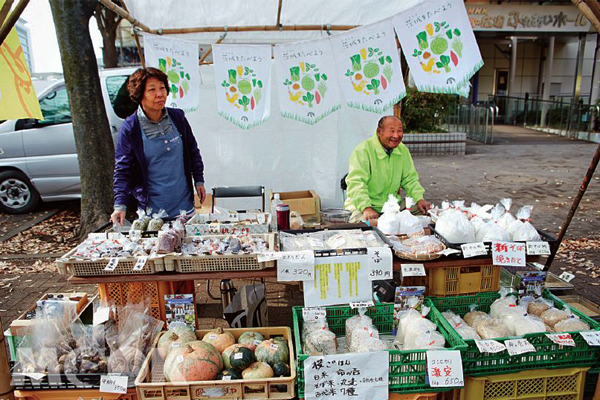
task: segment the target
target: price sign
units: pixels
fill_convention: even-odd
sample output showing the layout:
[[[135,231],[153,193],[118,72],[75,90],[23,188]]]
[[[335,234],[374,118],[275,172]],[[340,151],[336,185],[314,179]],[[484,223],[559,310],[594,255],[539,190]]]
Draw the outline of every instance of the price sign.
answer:
[[[324,308],[316,307],[314,308],[303,308],[302,313],[304,322],[305,321],[314,321],[320,319],[325,319],[326,317],[326,311]]]
[[[363,301],[361,302],[353,302],[349,303],[349,304],[352,309],[359,308],[366,308],[375,306],[373,301]]]
[[[234,356],[234,359],[237,360],[239,360],[243,358],[244,356],[244,354],[240,352],[238,354],[237,352]]]
[[[314,262],[315,264],[314,253],[312,250],[300,251],[280,252],[279,258],[277,264],[277,277],[278,281],[310,281],[314,280]]]
[[[432,387],[460,387],[464,386],[464,379],[462,361],[460,351],[454,350],[449,351],[427,351],[427,369],[431,388]]]
[[[551,254],[549,244],[548,242],[528,242],[526,243],[527,249],[527,254],[530,255],[549,255]]]
[[[401,264],[401,273],[402,277],[419,276],[426,276],[426,272],[425,269],[424,264]]]
[[[575,278],[575,275],[565,271],[558,277],[568,283],[569,282]]]
[[[553,342],[557,344],[562,346],[566,346],[575,347],[576,345],[573,339],[569,333],[556,333],[554,334],[546,334],[547,337]]]
[[[180,347],[180,342],[172,342],[171,346],[172,348],[176,348]]]
[[[600,346],[600,331],[589,331],[585,332],[579,332],[579,333],[584,339],[588,344],[590,346]]]
[[[492,241],[492,250],[493,264],[503,266],[526,266],[525,244],[521,243]]]
[[[135,271],[141,271],[144,267],[145,266],[148,259],[148,256],[141,256],[140,258],[139,256],[133,269]]]
[[[101,376],[100,387],[99,391],[101,392],[108,393],[127,394],[128,376],[105,375]]]
[[[373,247],[368,249],[368,273],[370,281],[392,279],[393,265],[391,248],[387,247]]]
[[[483,256],[487,255],[487,251],[483,242],[479,242],[477,243],[471,243],[461,244],[461,248],[464,258],[469,258],[479,256]]]
[[[278,345],[271,343],[269,346],[270,349],[274,351],[277,351],[279,347]]]
[[[482,353],[497,353],[506,350],[506,347],[501,343],[497,341],[493,340],[475,340],[475,342],[481,354]]]
[[[259,263],[271,261],[274,261],[278,259],[280,254],[279,252],[262,252],[257,255],[257,258]]]
[[[504,343],[508,352],[512,356],[522,354],[530,352],[536,352],[535,347],[526,339],[516,339],[512,340],[506,340]]]
[[[88,240],[95,241],[100,241],[108,238],[106,233],[91,233],[89,234],[88,235]]]
[[[114,258],[110,258],[108,263],[104,269],[106,271],[114,271],[117,267],[119,262],[119,258],[117,257],[112,257]]]

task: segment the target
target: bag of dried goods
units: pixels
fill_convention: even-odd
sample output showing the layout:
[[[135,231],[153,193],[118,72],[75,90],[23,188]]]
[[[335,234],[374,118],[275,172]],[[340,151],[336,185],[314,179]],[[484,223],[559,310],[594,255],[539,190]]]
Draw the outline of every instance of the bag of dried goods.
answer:
[[[570,317],[571,315],[570,309],[567,307],[565,307],[565,310],[560,310],[556,308],[551,308],[543,312],[540,316],[543,321],[549,326],[553,329],[557,323]]]
[[[479,335],[476,333],[475,329],[468,325],[461,317],[451,311],[447,311],[442,313],[442,314],[460,336],[465,340],[470,339],[480,339]]]
[[[536,316],[541,316],[543,312],[553,307],[553,302],[540,297],[528,303],[527,310],[528,314]]]
[[[574,315],[571,316],[571,317],[558,322],[554,327],[554,332],[570,332],[585,331],[590,329],[590,326],[584,321]]]
[[[399,234],[400,222],[399,217],[400,211],[400,207],[398,201],[394,195],[390,194],[387,201],[383,204],[382,210],[383,214],[379,218],[377,222],[377,226],[384,234],[391,235],[395,235]]]
[[[526,315],[516,318],[514,322],[515,335],[520,336],[531,333],[539,333],[547,331],[546,326],[542,319],[536,316],[526,314]]]
[[[509,234],[511,234],[513,241],[540,241],[541,239],[540,235],[530,222],[530,218],[533,206],[524,206],[517,212],[517,217],[518,219],[512,222],[508,229]]]
[[[474,228],[466,216],[467,215],[460,210],[456,209],[448,209],[440,215],[436,223],[436,231],[445,238],[448,242],[455,243],[470,243],[475,241],[475,230]]]
[[[398,217],[399,221],[399,234],[412,236],[413,235],[418,235],[424,231],[420,221],[418,217],[412,215],[411,210],[415,204],[414,200],[410,197],[406,197],[406,209],[401,212]]]
[[[498,224],[505,230],[507,230],[509,225],[514,221],[515,221],[515,217],[509,212],[512,204],[512,199],[508,198],[505,198],[500,200],[500,205],[501,203],[505,210],[505,212],[498,220]]]
[[[162,227],[164,224],[164,218],[168,217],[167,213],[164,209],[160,209],[158,213],[154,213],[151,220],[149,221],[147,229],[149,231],[159,231]]]

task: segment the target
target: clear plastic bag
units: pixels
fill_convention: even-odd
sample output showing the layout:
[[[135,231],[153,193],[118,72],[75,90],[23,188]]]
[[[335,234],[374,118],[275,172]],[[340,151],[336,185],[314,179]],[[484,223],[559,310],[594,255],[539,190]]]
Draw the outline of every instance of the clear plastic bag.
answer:
[[[476,235],[476,241],[480,242],[499,241],[511,241],[511,236],[502,228],[500,224],[493,221],[489,221],[478,229]]]
[[[164,209],[160,209],[158,213],[154,213],[151,220],[149,221],[147,229],[149,231],[159,231],[165,223],[163,219],[168,217],[167,213]]]
[[[477,322],[476,327],[477,334],[483,339],[489,339],[500,338],[510,336],[510,332],[502,322],[502,321],[496,318],[490,317],[486,319],[481,319]]]
[[[148,225],[151,219],[150,215],[151,211],[150,207],[146,210],[140,209],[137,210],[138,219],[134,220],[131,225],[130,232],[133,231],[143,231],[147,230]]]
[[[465,213],[457,209],[448,209],[440,215],[436,223],[436,231],[451,243],[470,243],[475,241],[475,230],[474,228],[468,219]]]
[[[541,333],[547,331],[546,326],[542,319],[536,316],[532,315],[524,315],[516,320],[514,326],[516,335],[519,336],[532,333]]]
[[[470,326],[458,315],[450,311],[447,311],[442,313],[442,314],[455,330],[462,338],[466,340],[471,339],[480,339],[479,335],[477,334],[475,329]]]
[[[565,306],[565,310],[560,310],[556,308],[551,308],[543,312],[540,316],[544,323],[553,329],[557,323],[570,317],[571,315],[570,308],[566,307]]]
[[[416,337],[428,331],[435,331],[437,328],[435,324],[425,317],[429,311],[429,307],[423,306],[420,312],[414,309],[410,309],[400,312],[400,319],[399,328],[393,343],[405,346],[410,337]],[[414,344],[415,339],[411,339]]]
[[[560,321],[554,325],[555,332],[570,332],[585,331],[590,329],[589,324],[577,317],[573,316],[572,317]]]
[[[337,354],[337,340],[336,335],[324,326],[320,328],[309,332],[303,341],[304,345],[304,353],[311,356],[316,356]]]
[[[355,342],[355,334],[359,333],[367,328],[372,327],[374,329],[371,318],[365,314],[367,310],[363,308],[359,308],[357,315],[346,320],[345,325],[345,331],[346,339],[345,343],[347,349],[351,349],[356,347],[357,345]]]
[[[355,352],[360,353],[379,351],[390,349],[389,348],[388,344],[384,341],[378,338],[373,337],[369,337],[363,342],[362,342],[356,347]]]
[[[516,297],[512,296],[508,296],[508,292],[505,288],[501,288],[499,292],[501,297],[495,301],[490,307],[490,316],[497,318],[502,318],[504,315],[514,313],[514,308],[517,307],[517,301]]]
[[[432,330],[427,330],[418,334],[411,333],[407,334],[403,348],[403,350],[420,350],[441,349],[445,347],[445,340],[444,336],[440,333],[436,331]]]
[[[401,235],[416,235],[424,232],[421,222],[418,217],[412,215],[411,210],[415,204],[414,200],[410,197],[406,197],[406,209],[401,212],[398,217],[399,223],[399,229],[398,233]]]
[[[390,194],[387,201],[383,204],[382,210],[383,214],[379,218],[377,222],[377,226],[384,234],[389,235],[395,235],[399,234],[400,226],[400,221],[399,217],[400,211],[400,207],[397,199],[394,195]]]
[[[514,221],[515,221],[515,217],[509,212],[512,204],[512,199],[508,198],[505,198],[500,200],[500,205],[501,203],[505,210],[505,212],[498,220],[498,224],[503,230],[507,230],[510,224]]]
[[[508,229],[509,233],[512,235],[512,240],[517,241],[540,241],[541,239],[540,235],[530,222],[530,217],[532,212],[533,206],[523,206],[516,215],[518,219],[511,224]]]
[[[536,316],[540,316],[547,310],[553,307],[553,302],[540,297],[532,301],[527,304],[527,310],[528,314]]]

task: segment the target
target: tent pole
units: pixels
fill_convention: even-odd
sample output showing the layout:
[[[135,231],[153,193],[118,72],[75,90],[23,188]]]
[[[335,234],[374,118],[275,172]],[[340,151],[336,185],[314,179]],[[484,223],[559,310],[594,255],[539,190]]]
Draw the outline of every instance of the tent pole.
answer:
[[[157,31],[151,29],[147,26],[131,16],[129,13],[122,8],[118,6],[110,0],[99,0],[105,7],[121,16],[130,22],[132,25],[137,26],[144,31],[153,34],[157,34]]]
[[[137,34],[133,28],[132,30],[133,34],[141,64],[143,69],[144,68],[146,67],[145,62],[145,60],[141,46],[138,35]],[[128,13],[128,10],[124,0],[120,0],[124,10]]]
[[[0,27],[0,45],[3,43],[7,36],[18,20],[23,11],[29,2],[29,0],[20,0],[19,2],[4,24]]]
[[[212,52],[212,47],[200,58],[199,63],[199,65],[206,64],[204,61]],[[225,38],[227,34],[228,33],[225,33],[217,40],[215,44],[220,44]]]
[[[13,2],[13,0],[7,0],[4,4],[0,10],[0,26],[1,28],[12,6]]]
[[[276,22],[276,26],[279,28],[281,25],[281,20],[282,2],[284,0],[279,0],[278,5],[277,17]]]
[[[265,25],[261,26],[231,26],[227,27],[228,32],[232,32],[277,31],[323,31],[328,29],[331,31],[346,31],[358,27],[358,25],[290,25],[282,26]],[[212,27],[182,28],[183,29],[166,28],[160,30],[160,34],[168,35],[169,34],[205,33],[210,32],[225,32],[226,27],[218,27],[214,26]],[[108,0],[100,0],[104,2]]]

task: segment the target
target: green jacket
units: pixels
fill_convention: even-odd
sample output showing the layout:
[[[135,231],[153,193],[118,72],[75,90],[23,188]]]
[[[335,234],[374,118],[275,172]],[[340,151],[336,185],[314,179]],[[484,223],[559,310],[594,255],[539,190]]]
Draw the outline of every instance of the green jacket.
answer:
[[[382,207],[388,198],[389,194],[393,194],[400,202],[401,198],[399,192],[402,187],[408,196],[413,198],[415,202],[423,199],[425,191],[419,182],[419,177],[408,148],[401,142],[388,157],[376,134],[359,144],[351,154],[349,162],[349,172],[346,178],[347,188],[347,199],[344,207],[352,212],[357,210],[362,212],[366,207],[371,207],[378,212],[381,212]]]

